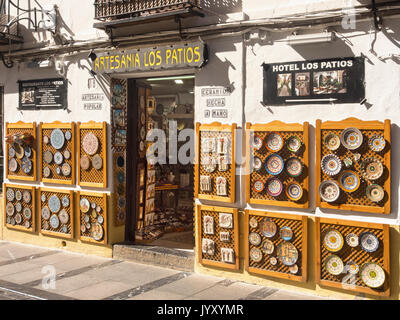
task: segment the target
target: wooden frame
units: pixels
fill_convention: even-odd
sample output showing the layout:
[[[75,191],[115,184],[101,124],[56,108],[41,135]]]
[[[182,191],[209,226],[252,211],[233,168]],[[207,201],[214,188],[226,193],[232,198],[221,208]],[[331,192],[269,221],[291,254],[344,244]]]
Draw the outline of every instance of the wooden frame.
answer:
[[[239,270],[240,255],[239,242],[239,224],[238,209],[214,206],[196,205],[196,220],[197,224],[196,228],[196,234],[198,239],[198,243],[197,250],[199,262],[200,264],[214,267],[218,267],[226,269],[235,270]],[[235,254],[235,263],[231,264],[220,261],[216,261],[207,259],[203,259],[202,246],[203,233],[202,230],[202,216],[201,211],[209,211],[225,213],[231,213],[233,216],[233,227],[232,232],[235,236],[233,242],[233,247]],[[214,242],[219,242],[219,235],[216,231],[215,234],[210,238],[217,238],[218,240]],[[216,223],[214,220],[214,224]]]
[[[236,163],[235,154],[236,150],[235,145],[236,141],[235,137],[237,125],[236,124],[228,125],[224,125],[218,122],[215,122],[211,124],[204,124],[196,123],[196,149],[195,172],[195,183],[194,194],[195,198],[206,200],[218,201],[228,203],[235,203],[236,183]],[[231,144],[231,167],[229,171],[231,178],[230,191],[230,195],[226,196],[219,196],[215,195],[201,194],[199,186],[200,182],[200,157],[201,149],[200,132],[202,131],[206,131],[227,132],[231,133],[232,137]]]
[[[46,235],[53,236],[61,238],[69,239],[73,239],[75,234],[75,213],[74,194],[74,190],[67,190],[51,188],[38,188],[39,195],[38,197],[39,209],[38,213],[40,221],[40,233]],[[46,230],[42,229],[42,219],[41,214],[42,208],[41,193],[44,192],[55,193],[69,195],[70,197],[70,206],[69,204],[70,212],[69,217],[70,221],[69,222],[71,230],[71,234],[67,234],[59,232],[55,232],[50,230]]]
[[[32,150],[32,155],[31,159],[32,163],[32,175],[15,175],[9,172],[8,168],[9,156],[9,151],[8,153],[9,148],[7,143],[4,143],[5,148],[4,153],[4,167],[6,178],[10,180],[33,181],[37,181],[37,149],[40,145],[38,144],[37,137],[36,126],[36,122],[30,123],[25,123],[21,121],[15,123],[10,123],[6,122],[5,127],[5,134],[8,135],[9,133],[9,129],[13,129],[20,130],[23,134],[24,129],[28,129],[32,131],[32,135],[34,139]],[[21,168],[20,161],[19,162],[19,168]]]
[[[320,218],[316,217],[316,224],[315,246],[316,256],[316,266],[315,273],[316,283],[322,286],[326,286],[346,290],[378,296],[383,296],[387,297],[390,296],[390,242],[389,225],[360,222],[351,221],[327,218]],[[380,292],[371,288],[359,286],[355,286],[352,288],[344,288],[342,282],[338,282],[321,279],[321,271],[323,267],[321,259],[321,249],[322,245],[321,232],[321,224],[329,224],[337,226],[344,226],[351,231],[351,227],[356,228],[368,228],[382,230],[383,234],[383,268],[387,274],[384,286],[384,290]],[[366,253],[362,250],[361,250],[363,257]],[[336,254],[340,255],[341,250]],[[352,259],[356,260],[353,254]]]
[[[101,193],[78,191],[77,193],[76,210],[79,214],[79,239],[82,241],[106,245],[108,240],[108,210],[107,193]],[[81,213],[79,205],[80,205],[80,200],[84,197],[88,197],[97,198],[105,205],[102,211],[102,215],[104,219],[102,226],[104,233],[103,239],[101,241],[97,241],[91,237],[83,236],[80,227],[82,223],[82,217],[83,213]],[[90,217],[91,225],[94,218]],[[90,213],[93,209],[91,207],[89,211]]]
[[[364,121],[354,118],[350,118],[340,121],[331,121],[323,122],[320,120],[316,120],[316,164],[317,168],[316,173],[316,206],[322,208],[344,210],[385,214],[390,214],[391,210],[391,140],[391,124],[390,120],[385,120],[384,123],[377,121]],[[388,173],[388,176],[384,183],[383,187],[387,194],[388,198],[383,206],[376,206],[360,205],[344,203],[338,204],[323,202],[321,199],[319,192],[319,186],[322,180],[321,165],[320,165],[322,157],[322,130],[343,130],[349,127],[355,127],[361,130],[384,130],[384,137],[389,147],[383,156]]]
[[[39,136],[40,146],[39,150],[40,172],[40,180],[45,183],[73,185],[75,184],[75,171],[76,173],[75,164],[75,122],[67,123],[63,123],[56,121],[52,123],[40,123],[39,130]],[[43,156],[44,152],[43,133],[44,130],[55,130],[53,129],[69,130],[71,131],[72,137],[70,141],[70,150],[71,157],[69,162],[71,163],[71,171],[70,178],[62,179],[49,178],[43,177],[44,163]],[[54,170],[52,170],[52,174],[54,174]],[[65,145],[68,144],[66,140]]]
[[[290,124],[279,121],[274,121],[267,124],[254,124],[246,123],[246,201],[251,204],[256,204],[287,207],[300,208],[309,208],[309,169],[309,122],[304,122],[303,124],[293,123]],[[303,191],[303,197],[301,198],[302,202],[291,201],[286,195],[282,195],[287,190],[283,190],[281,196],[284,196],[286,200],[257,199],[251,198],[251,174],[252,174],[250,166],[251,156],[251,146],[250,141],[251,137],[250,132],[286,132],[288,133],[301,132],[304,148],[301,159],[303,163],[304,167],[303,171],[305,175],[301,183],[298,178],[290,178],[290,181],[294,181],[302,185]],[[292,153],[291,156],[299,155]],[[281,150],[287,146],[285,144]],[[284,188],[286,187],[284,183]]]
[[[24,185],[15,185],[11,184],[3,183],[3,204],[4,222],[4,226],[8,228],[9,229],[13,229],[27,232],[34,233],[36,230],[36,187],[32,186]],[[6,209],[6,203],[8,202],[6,194],[7,194],[7,188],[20,189],[26,190],[30,191],[31,195],[31,203],[29,207],[31,207],[31,212],[32,216],[30,220],[31,220],[31,224],[30,228],[27,228],[22,225],[15,225],[7,224],[7,221],[6,216],[7,218]],[[22,214],[24,207],[23,208],[20,214]],[[24,203],[24,200],[19,202]]]
[[[82,129],[93,130],[102,130],[102,137],[99,141],[102,152],[102,156],[103,164],[101,171],[102,171],[101,176],[101,182],[99,178],[98,181],[85,181],[81,179],[82,171],[79,164],[78,176],[78,185],[87,187],[106,188],[107,186],[107,151],[108,153],[107,146],[107,122],[97,122],[89,121],[91,122],[84,123],[78,122],[77,126],[78,134],[77,133],[79,143],[77,163],[80,164],[82,153],[81,148],[82,150],[81,142],[82,136],[81,131]],[[92,168],[92,169],[97,171],[96,169]]]
[[[276,213],[267,212],[263,211],[245,210],[245,217],[244,224],[245,228],[244,232],[245,250],[245,268],[249,273],[253,273],[263,275],[301,282],[307,282],[307,270],[308,248],[307,244],[308,240],[308,216]],[[288,220],[293,220],[300,221],[302,226],[301,253],[301,275],[297,275],[270,270],[251,267],[249,263],[250,256],[249,253],[249,215],[255,216],[276,218]]]

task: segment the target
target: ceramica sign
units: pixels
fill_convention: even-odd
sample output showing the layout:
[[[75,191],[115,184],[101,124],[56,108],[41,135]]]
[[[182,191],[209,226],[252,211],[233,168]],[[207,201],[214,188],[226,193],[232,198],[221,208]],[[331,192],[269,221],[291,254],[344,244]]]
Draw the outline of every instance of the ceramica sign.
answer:
[[[116,51],[105,53],[98,53],[92,67],[95,72],[100,73],[115,73],[152,70],[169,69],[192,67],[202,67],[208,60],[208,53],[206,44],[199,42],[166,46],[135,49],[122,51]]]

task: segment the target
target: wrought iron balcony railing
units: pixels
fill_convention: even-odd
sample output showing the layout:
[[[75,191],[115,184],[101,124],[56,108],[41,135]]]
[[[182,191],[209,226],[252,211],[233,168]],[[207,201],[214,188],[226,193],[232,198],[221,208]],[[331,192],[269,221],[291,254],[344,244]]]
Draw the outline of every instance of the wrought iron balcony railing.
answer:
[[[4,44],[16,42],[21,42],[23,41],[22,37],[19,32],[19,21],[15,19],[15,17],[10,14],[12,8],[16,6],[10,1],[0,0],[0,44]],[[16,8],[16,13],[17,17],[20,13],[20,10],[18,6]]]

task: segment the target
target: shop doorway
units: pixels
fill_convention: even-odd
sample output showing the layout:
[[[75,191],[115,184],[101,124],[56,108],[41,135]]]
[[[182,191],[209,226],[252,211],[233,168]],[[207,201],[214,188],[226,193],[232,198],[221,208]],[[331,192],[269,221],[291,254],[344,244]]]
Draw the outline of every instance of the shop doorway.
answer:
[[[136,195],[128,198],[127,211],[127,227],[134,238],[136,244],[144,244],[175,249],[194,250],[194,235],[193,228],[194,218],[194,80],[194,76],[190,75],[139,79],[128,81],[128,119],[127,182],[128,194]]]

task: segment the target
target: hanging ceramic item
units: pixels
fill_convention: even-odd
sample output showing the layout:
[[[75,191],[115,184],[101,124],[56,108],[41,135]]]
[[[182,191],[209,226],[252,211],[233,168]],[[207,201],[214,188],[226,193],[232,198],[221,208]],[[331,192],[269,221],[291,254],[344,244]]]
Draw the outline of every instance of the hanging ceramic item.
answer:
[[[230,213],[219,213],[219,224],[221,228],[233,229],[233,215]]]
[[[219,137],[217,140],[217,152],[220,154],[226,154],[228,151],[228,138],[226,137]]]
[[[369,287],[374,288],[380,288],[378,287],[384,286],[383,285],[385,281],[385,272],[382,267],[377,264],[372,262],[369,262],[362,265],[359,272],[361,280]]]
[[[58,217],[61,223],[63,224],[67,224],[69,221],[69,215],[65,209],[62,209],[58,215]]]
[[[297,183],[291,183],[287,186],[286,190],[286,194],[290,200],[295,201],[297,201],[301,199],[303,195],[303,190],[301,186]]]
[[[276,258],[277,257],[271,257],[269,261],[272,266],[273,266],[277,265],[278,261]]]
[[[12,147],[11,146],[8,150],[8,155],[10,158],[14,158],[16,154],[15,149]]]
[[[376,235],[371,232],[363,232],[360,236],[360,247],[365,251],[369,253],[371,253],[377,251],[379,247],[379,240]]]
[[[88,199],[86,198],[82,198],[79,203],[80,205],[80,211],[81,209],[82,213],[84,213],[88,212],[90,208],[90,203]]]
[[[262,146],[262,140],[259,136],[255,135],[254,135],[252,143],[253,148],[256,150],[260,150]]]
[[[45,145],[48,145],[50,142],[50,138],[47,136],[43,136],[43,141]]]
[[[202,253],[212,256],[214,256],[215,252],[215,244],[213,240],[209,239],[202,238]]]
[[[61,203],[59,199],[56,195],[53,195],[49,197],[48,204],[50,211],[54,213],[58,213],[60,211],[61,207]]]
[[[299,151],[302,145],[302,143],[300,139],[296,136],[291,136],[287,141],[287,149],[292,152],[295,153]]]
[[[7,200],[11,202],[14,201],[15,196],[15,192],[14,189],[7,188],[6,196]]]
[[[46,202],[47,199],[45,194],[43,193],[41,196],[41,200],[42,202]]]
[[[53,160],[53,155],[51,151],[45,151],[43,155],[43,159],[45,163],[50,164]]]
[[[226,156],[224,155],[220,155],[218,158],[218,169],[220,172],[224,172],[228,170],[229,166],[228,168],[228,160]]]
[[[284,162],[282,158],[282,157],[277,154],[272,154],[268,156],[265,161],[265,168],[268,173],[272,175],[276,175],[280,174],[283,170],[284,166]]]
[[[299,268],[295,263],[294,265],[289,267],[289,272],[293,274],[297,274],[299,270]]]
[[[10,202],[8,202],[6,206],[6,212],[8,216],[12,216],[15,212],[15,210],[14,205]]]
[[[384,170],[382,162],[376,158],[371,157],[363,160],[360,167],[361,171],[361,172],[364,178],[370,180],[375,180],[379,179],[382,175]]]
[[[118,167],[122,168],[124,167],[124,163],[125,163],[124,157],[120,156],[119,157],[118,155],[117,160],[116,162]]]
[[[359,237],[354,233],[349,233],[346,237],[346,242],[350,247],[354,247],[353,248],[358,246],[359,244]]]
[[[103,224],[104,220],[103,216],[99,215],[97,218],[97,221],[99,224]]]
[[[277,226],[274,221],[273,221],[269,218],[264,218],[259,224],[259,229],[260,231],[265,237],[270,238],[274,237],[277,231]]]
[[[44,220],[48,220],[49,219],[51,214],[49,209],[46,205],[44,208],[43,206],[41,213],[42,217]]]
[[[32,170],[33,165],[31,160],[26,157],[24,157],[21,161],[21,166],[22,170],[25,174],[29,174]]]
[[[63,162],[64,158],[61,152],[57,151],[54,155],[54,159],[53,157],[55,163],[59,165]]]
[[[348,167],[352,166],[353,162],[352,161],[349,157],[345,157],[343,160],[343,162],[346,168],[350,168]]]
[[[26,190],[25,190],[22,195],[22,198],[25,203],[28,204],[31,202],[32,197],[30,192]]]
[[[266,185],[266,190],[269,196],[270,195],[272,197],[277,197],[282,193],[283,189],[283,185],[281,181],[277,178],[271,178],[267,180]]]
[[[18,164],[15,158],[13,158],[9,160],[8,165],[8,169],[12,172],[16,172],[18,168]]]
[[[31,225],[30,221],[26,220],[24,224],[25,228],[29,229],[31,226]]]
[[[67,160],[69,160],[71,158],[71,154],[69,150],[65,150],[63,153],[64,158]]]
[[[19,159],[22,159],[23,158],[25,154],[24,150],[21,145],[17,144],[15,144],[13,145],[16,153],[16,157]]]
[[[15,220],[16,224],[20,224],[22,221],[22,217],[20,213],[17,213],[15,216]]]
[[[344,240],[342,234],[338,231],[334,229],[328,229],[325,233],[323,241],[323,244],[326,249],[331,252],[337,252],[341,250],[344,244]]]
[[[60,223],[59,219],[57,215],[53,214],[54,215],[51,215],[49,222],[50,222],[50,226],[54,229],[57,229],[59,227]]]
[[[69,176],[71,173],[71,167],[68,163],[64,163],[61,168],[62,174],[65,176]]]
[[[273,253],[275,248],[274,244],[271,240],[267,239],[265,239],[262,244],[262,250],[265,254],[269,255]]]
[[[253,189],[255,192],[259,192],[258,193],[263,191],[264,187],[264,183],[260,180],[256,180],[253,185]]]
[[[255,217],[251,217],[249,221],[249,224],[251,228],[257,228],[258,226],[258,222],[256,218]]]
[[[63,147],[65,142],[65,138],[63,132],[59,129],[54,129],[51,133],[50,138],[50,142],[53,147],[58,150],[62,148]]]
[[[340,141],[340,137],[337,135],[333,133],[331,133],[327,135],[324,140],[324,143],[328,150],[335,151],[339,148],[341,143]]]
[[[221,248],[221,261],[225,263],[231,263],[231,264],[235,262],[235,253],[233,249],[231,248]]]
[[[26,207],[26,209],[25,207],[23,211],[23,215],[27,220],[31,219],[32,215],[32,213],[31,209]]]
[[[85,153],[92,156],[93,155],[97,153],[99,148],[99,141],[97,137],[91,132],[85,134],[82,140],[82,147]]]
[[[103,165],[103,161],[101,156],[97,154],[94,157],[93,155],[92,161],[92,165],[96,170],[100,170],[101,169]]]
[[[261,241],[261,236],[257,233],[253,232],[249,234],[249,243],[252,245],[256,246],[260,245]]]
[[[287,226],[285,226],[280,229],[280,236],[283,240],[288,241],[290,241],[293,237],[293,232],[291,228]]]
[[[368,144],[369,148],[373,151],[376,152],[380,152],[384,150],[386,143],[386,142],[383,136],[375,134],[369,139]]]
[[[222,177],[217,177],[216,180],[216,194],[219,196],[227,196],[227,182],[226,178]]]
[[[203,167],[206,172],[210,173],[214,172],[217,166],[216,162],[214,158],[210,156],[206,156],[202,158],[202,162],[201,163]]]
[[[215,231],[214,226],[214,218],[211,216],[207,216],[207,215],[203,217],[203,222],[204,234],[213,235],[214,235]]]
[[[20,202],[16,202],[15,207],[15,208],[18,213],[22,211],[22,204]]]
[[[266,148],[271,152],[277,152],[281,150],[283,146],[283,140],[282,136],[278,133],[272,133],[268,135],[265,141]]]
[[[65,133],[65,139],[69,141],[70,139],[71,141],[72,135],[72,134],[70,130],[67,130]]]
[[[335,255],[329,255],[325,261],[324,266],[325,264],[325,270],[332,275],[336,275],[335,276],[339,275],[343,272],[344,268],[344,266],[343,262],[341,258]]]
[[[333,202],[337,200],[339,198],[340,194],[340,190],[339,186],[336,181],[331,180],[327,180],[322,182],[319,187],[319,193],[321,197],[322,200],[326,202]]]
[[[43,175],[46,179],[47,178],[51,175],[51,171],[49,167],[47,167],[47,166],[43,168]]]
[[[300,160],[296,158],[289,158],[286,162],[286,166],[285,164],[287,174],[292,177],[296,177],[300,176],[303,170],[303,166]]]
[[[210,192],[212,188],[211,187],[211,177],[209,176],[200,176],[200,188],[201,192]]]
[[[262,255],[262,251],[260,249],[252,247],[249,254],[252,261],[257,263],[261,261],[263,256]]]
[[[255,171],[259,171],[260,170],[262,166],[262,162],[260,158],[256,157],[254,157],[253,162],[253,168]]]
[[[331,176],[337,175],[341,170],[342,169],[342,165],[341,161],[339,157],[333,154],[329,154],[325,156],[324,156],[321,161],[321,166],[322,170],[326,175]]]
[[[369,185],[366,189],[366,195],[369,200],[373,202],[380,202],[384,197],[384,189],[380,186],[376,184],[371,184],[373,185]]]
[[[342,131],[340,139],[344,147],[350,150],[355,150],[359,148],[362,144],[363,140],[363,136],[361,132],[361,131],[356,128],[350,127],[352,128],[346,128],[346,129]]]
[[[206,139],[202,139],[201,148],[203,153],[215,153],[216,149],[215,144],[216,146],[215,139],[213,138],[204,138]]]
[[[297,262],[298,258],[298,250],[291,242],[285,241],[281,243],[280,243],[277,248],[277,257],[280,262],[284,265],[287,266],[291,266],[295,264]]]
[[[80,165],[83,170],[88,170],[90,166],[90,162],[89,158],[85,155],[83,155],[80,160]]]
[[[30,158],[32,155],[32,150],[29,146],[25,146],[24,149],[24,153],[25,157]]]
[[[345,171],[343,172],[342,172],[339,178],[340,187],[345,191],[348,192],[352,192],[357,191],[360,185],[360,180],[358,176],[355,172],[351,171]]]

